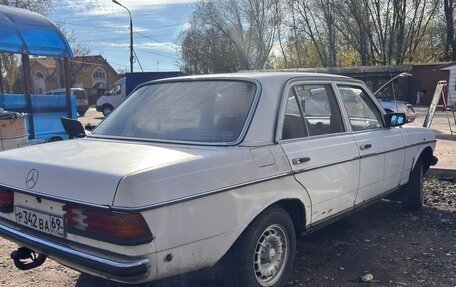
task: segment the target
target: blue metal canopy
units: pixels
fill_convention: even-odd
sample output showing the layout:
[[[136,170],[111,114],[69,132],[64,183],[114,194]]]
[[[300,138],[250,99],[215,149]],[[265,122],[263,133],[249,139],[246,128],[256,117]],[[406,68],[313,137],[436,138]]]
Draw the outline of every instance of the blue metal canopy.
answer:
[[[71,48],[63,35],[57,27],[49,20],[40,14],[23,9],[0,5],[0,52],[12,53],[16,54],[35,55],[63,57],[72,57],[73,55]]]

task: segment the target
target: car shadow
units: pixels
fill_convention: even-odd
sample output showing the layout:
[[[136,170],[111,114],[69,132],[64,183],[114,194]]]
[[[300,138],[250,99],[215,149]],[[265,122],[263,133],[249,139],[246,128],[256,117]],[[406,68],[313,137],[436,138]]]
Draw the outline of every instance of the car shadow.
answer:
[[[368,207],[305,237],[298,240],[294,268],[286,286],[335,286],[360,284],[363,274],[372,273],[374,277],[371,286],[411,286],[425,282],[441,282],[452,286],[452,278],[456,278],[456,262],[447,252],[455,248],[453,233],[456,228],[456,212],[424,207],[420,212],[402,212],[400,203],[385,200]],[[155,282],[134,286],[147,287],[221,287],[220,276],[222,269],[217,265],[212,268]],[[123,287],[132,286],[112,282],[82,274],[76,283],[76,287],[98,286],[103,287]],[[447,278],[441,278],[441,273],[446,274]],[[455,266],[452,272],[447,266]],[[435,258],[441,258],[438,263]]]
[[[448,126],[448,130],[445,132],[441,132],[443,131],[431,129],[434,133],[437,139],[446,140],[456,140],[456,134],[452,134]],[[456,132],[456,125],[452,126],[453,132]]]
[[[218,280],[219,266],[207,269],[173,277],[149,283],[131,285],[114,282],[84,274],[80,275],[76,283],[75,287],[91,287],[95,286],[100,287],[133,287],[131,286],[140,287],[219,287],[223,286],[219,279]]]

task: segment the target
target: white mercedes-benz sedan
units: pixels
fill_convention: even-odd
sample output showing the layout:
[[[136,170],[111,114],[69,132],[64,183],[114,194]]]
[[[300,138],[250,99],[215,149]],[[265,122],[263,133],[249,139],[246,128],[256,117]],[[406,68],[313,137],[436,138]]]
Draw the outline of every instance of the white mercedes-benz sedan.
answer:
[[[362,82],[346,77],[317,74],[260,72],[175,78],[150,82],[139,86],[123,104],[109,115],[91,134],[83,138],[21,148],[0,153],[0,235],[22,246],[11,254],[15,264],[21,270],[39,266],[48,257],[79,271],[121,282],[136,283],[151,281],[211,266],[220,261],[227,286],[262,287],[282,286],[286,283],[295,259],[296,237],[311,232],[379,199],[393,195],[407,210],[419,210],[422,205],[423,173],[438,160],[433,155],[436,139],[429,129],[402,126],[405,122],[405,115],[396,113],[387,114]]]

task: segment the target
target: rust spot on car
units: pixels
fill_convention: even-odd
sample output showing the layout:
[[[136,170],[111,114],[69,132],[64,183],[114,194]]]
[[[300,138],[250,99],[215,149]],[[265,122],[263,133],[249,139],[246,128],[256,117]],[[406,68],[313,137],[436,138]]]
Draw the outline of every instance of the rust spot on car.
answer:
[[[173,259],[173,254],[170,253],[168,254],[164,257],[164,262],[171,262]]]

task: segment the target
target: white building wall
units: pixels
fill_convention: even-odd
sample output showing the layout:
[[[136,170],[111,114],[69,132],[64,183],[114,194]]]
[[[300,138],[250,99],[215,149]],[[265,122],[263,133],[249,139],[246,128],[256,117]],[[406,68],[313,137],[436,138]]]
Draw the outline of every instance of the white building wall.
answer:
[[[441,70],[445,70],[449,71],[449,75],[448,90],[448,98],[449,98],[448,102],[449,106],[451,104],[454,106],[456,106],[456,65],[452,65],[454,66],[447,67]]]

